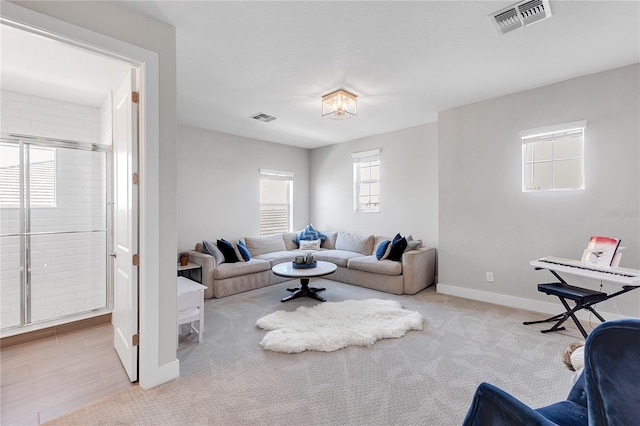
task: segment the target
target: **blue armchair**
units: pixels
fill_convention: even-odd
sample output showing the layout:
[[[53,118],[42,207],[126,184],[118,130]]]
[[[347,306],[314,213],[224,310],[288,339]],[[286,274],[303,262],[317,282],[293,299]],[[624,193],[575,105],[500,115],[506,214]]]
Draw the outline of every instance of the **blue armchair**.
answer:
[[[585,364],[583,372],[565,400],[540,409],[533,409],[500,389],[488,383],[482,383],[477,389],[470,408],[462,426],[560,425],[565,426],[588,425],[593,426],[636,425],[640,424],[640,319],[625,319],[606,322],[595,328],[588,336],[585,346]]]

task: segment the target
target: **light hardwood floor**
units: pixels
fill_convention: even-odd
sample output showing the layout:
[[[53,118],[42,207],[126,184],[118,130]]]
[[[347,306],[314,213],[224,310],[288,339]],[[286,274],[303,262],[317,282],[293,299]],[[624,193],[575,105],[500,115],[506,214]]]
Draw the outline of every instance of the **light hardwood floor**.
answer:
[[[113,329],[111,324],[107,323],[30,342],[2,348],[0,352],[1,385],[0,392],[0,422],[3,426],[26,425],[38,425],[64,414],[95,402],[134,385],[129,380],[113,347]]]

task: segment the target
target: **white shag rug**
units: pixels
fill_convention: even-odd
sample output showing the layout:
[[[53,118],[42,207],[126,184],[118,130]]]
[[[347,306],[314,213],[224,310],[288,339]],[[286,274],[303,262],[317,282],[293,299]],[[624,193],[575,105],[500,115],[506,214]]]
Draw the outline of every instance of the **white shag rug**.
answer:
[[[303,306],[292,312],[278,311],[260,318],[255,325],[269,331],[260,344],[266,350],[288,353],[299,353],[308,350],[328,352],[337,350],[350,345],[371,346],[377,339],[402,337],[409,330],[423,330],[423,317],[417,312],[403,309],[400,303],[395,301],[374,299],[366,300],[348,300],[340,302],[326,302],[310,307]]]

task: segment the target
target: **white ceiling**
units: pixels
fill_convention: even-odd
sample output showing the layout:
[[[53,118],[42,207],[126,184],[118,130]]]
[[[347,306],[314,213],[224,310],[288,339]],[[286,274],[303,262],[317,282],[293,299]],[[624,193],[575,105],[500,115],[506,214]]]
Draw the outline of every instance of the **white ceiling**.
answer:
[[[93,107],[100,107],[110,94],[110,90],[119,84],[130,65],[123,62],[81,49],[62,42],[5,25],[0,25],[0,83],[1,89]]]
[[[564,1],[550,0],[552,18],[504,35],[497,35],[486,16],[515,2],[508,1],[388,1],[384,2],[244,1],[116,1],[122,5],[176,27],[177,47],[178,123],[279,143],[309,148],[351,140],[435,121],[438,111],[617,67],[640,62],[640,1]],[[340,87],[359,95],[358,117],[340,122],[321,117],[321,96]],[[260,112],[279,117],[271,123],[258,122],[248,117]],[[53,78],[50,66],[33,71],[34,79],[42,69]],[[3,38],[2,65],[4,79],[5,45]]]

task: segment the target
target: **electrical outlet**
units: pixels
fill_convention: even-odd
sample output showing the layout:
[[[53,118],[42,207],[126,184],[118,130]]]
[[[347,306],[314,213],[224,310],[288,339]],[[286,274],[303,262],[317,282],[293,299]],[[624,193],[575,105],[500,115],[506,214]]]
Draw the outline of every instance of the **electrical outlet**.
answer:
[[[494,280],[493,272],[486,272],[486,281],[489,282],[493,282]]]

